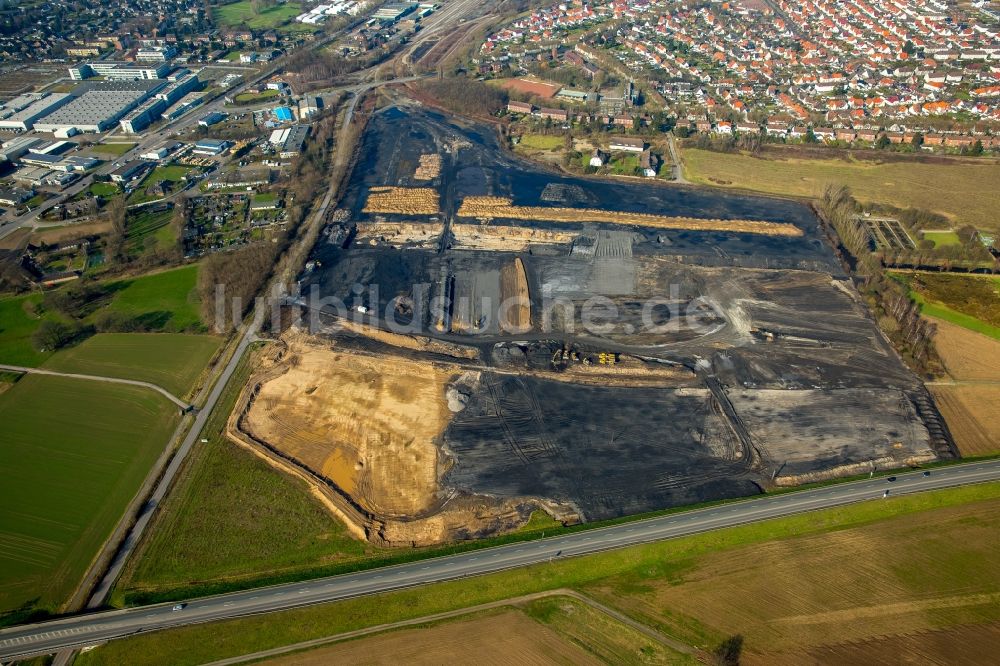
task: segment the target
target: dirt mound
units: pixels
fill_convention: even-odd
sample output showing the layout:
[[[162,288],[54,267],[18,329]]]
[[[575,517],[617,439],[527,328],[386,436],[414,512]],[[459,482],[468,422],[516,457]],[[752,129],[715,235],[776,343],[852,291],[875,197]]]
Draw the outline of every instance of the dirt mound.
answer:
[[[519,256],[512,261],[504,265],[500,272],[501,308],[500,326],[502,330],[512,333],[523,333],[531,330],[530,303],[528,283],[523,262]]]

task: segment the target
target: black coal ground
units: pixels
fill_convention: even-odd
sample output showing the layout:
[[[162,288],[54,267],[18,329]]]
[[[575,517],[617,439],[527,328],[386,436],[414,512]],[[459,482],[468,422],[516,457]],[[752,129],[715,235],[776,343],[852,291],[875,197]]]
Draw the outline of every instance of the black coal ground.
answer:
[[[639,185],[566,177],[519,159],[500,149],[490,128],[455,121],[420,108],[394,108],[376,114],[371,123],[344,204],[353,221],[422,221],[418,218],[361,213],[370,186],[435,187],[442,193],[442,215],[423,221],[450,224],[463,197],[484,194],[509,197],[519,204],[584,206],[665,214],[791,222],[804,231],[800,238],[776,238],[755,235],[631,229],[635,238],[624,255],[611,259],[577,254],[571,246],[537,246],[523,253],[452,250],[446,236],[436,249],[319,243],[312,255],[320,267],[303,277],[302,287],[375,313],[372,322],[385,326],[395,297],[414,297],[420,333],[480,347],[485,364],[496,363],[495,344],[517,340],[559,345],[559,340],[686,365],[697,373],[695,380],[652,387],[594,386],[511,374],[511,366],[481,373],[464,409],[453,417],[440,442],[451,461],[442,483],[445,489],[508,497],[537,497],[576,507],[585,519],[599,519],[760,492],[776,473],[809,475],[877,458],[897,463],[951,453],[947,435],[930,435],[924,421],[936,419],[921,383],[904,366],[851,291],[809,208],[799,203],[679,187]],[[516,255],[523,259],[531,294],[533,331],[511,337],[490,326],[481,336],[437,333],[429,301],[441,286],[441,274],[493,276]],[[548,296],[562,296],[577,305],[600,293],[620,307],[615,330],[596,334],[559,324],[541,331],[538,314]],[[721,323],[651,335],[635,332],[641,300],[660,296],[709,304]],[[615,226],[498,220],[503,224],[580,233],[580,251]],[[421,154],[442,154],[442,175],[429,184],[412,179]]]

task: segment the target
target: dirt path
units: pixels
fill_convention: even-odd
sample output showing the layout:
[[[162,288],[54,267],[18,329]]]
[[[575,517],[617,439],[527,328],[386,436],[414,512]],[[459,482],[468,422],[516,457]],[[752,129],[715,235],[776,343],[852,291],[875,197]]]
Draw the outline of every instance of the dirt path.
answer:
[[[188,409],[190,405],[165,389],[153,383],[142,381],[103,376],[60,372],[52,371],[39,368],[16,366],[0,364],[0,370],[12,371],[20,373],[45,375],[124,384],[146,388],[156,391],[184,410]]]
[[[573,598],[656,641],[680,653],[690,655],[701,660],[705,655],[696,648],[665,635],[623,614],[573,590],[561,588],[454,610],[361,629],[294,644],[211,662],[205,666],[228,666],[260,660],[393,630],[416,626],[422,626],[434,622],[456,618],[484,611],[511,606],[513,607],[540,599],[560,596]]]

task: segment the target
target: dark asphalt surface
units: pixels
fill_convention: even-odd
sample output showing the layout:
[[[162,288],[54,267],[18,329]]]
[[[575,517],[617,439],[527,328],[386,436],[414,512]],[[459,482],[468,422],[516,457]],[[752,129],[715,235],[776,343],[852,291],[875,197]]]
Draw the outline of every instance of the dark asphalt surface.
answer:
[[[648,542],[662,540],[789,515],[881,498],[887,489],[894,496],[996,480],[1000,480],[1000,459],[936,468],[926,477],[921,471],[898,473],[894,483],[883,477],[746,500],[540,540],[514,544],[367,571],[192,600],[182,610],[173,610],[173,604],[161,604],[124,610],[93,613],[0,631],[0,658],[7,659],[90,645],[139,633],[242,616],[265,613],[477,575]]]

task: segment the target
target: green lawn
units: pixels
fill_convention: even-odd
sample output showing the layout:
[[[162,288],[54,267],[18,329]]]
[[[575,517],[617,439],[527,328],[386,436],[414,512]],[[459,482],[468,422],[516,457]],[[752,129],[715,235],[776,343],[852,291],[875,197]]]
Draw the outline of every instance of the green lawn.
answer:
[[[122,594],[133,597],[170,590],[188,590],[192,584],[277,574],[301,567],[365,557],[372,548],[351,537],[344,526],[310,495],[303,481],[276,472],[260,459],[227,440],[223,434],[229,414],[250,373],[250,360],[245,357],[201,435],[210,441],[198,445],[160,513],[150,537],[130,563],[116,587],[115,597],[120,603]]]
[[[80,656],[77,665],[139,663],[197,664],[394,621],[414,618],[539,591],[568,587],[597,595],[606,603],[627,605],[633,597],[649,606],[636,605],[645,622],[689,641],[718,640],[732,620],[718,617],[719,626],[706,626],[703,619],[676,614],[657,600],[656,593],[686,582],[702,559],[723,559],[722,572],[753,568],[755,552],[769,553],[781,571],[760,571],[750,578],[757,580],[781,573],[785,581],[794,576],[816,588],[839,571],[796,568],[793,559],[814,552],[827,553],[834,562],[847,545],[874,543],[879,547],[867,557],[843,562],[840,568],[852,568],[858,577],[849,594],[865,597],[870,584],[884,580],[902,601],[927,599],[928,594],[961,595],[996,592],[1000,583],[1000,571],[987,553],[1000,532],[996,510],[1000,503],[1000,482],[908,496],[877,500],[583,557],[564,559],[496,574],[306,608],[149,634],[110,643]],[[765,598],[746,598],[741,606],[723,606],[730,617],[754,623],[753,605],[779,615],[795,612],[796,589],[781,587]],[[942,609],[918,616],[924,624],[947,627],[963,617]],[[997,621],[1000,607],[984,601],[975,621]],[[965,518],[948,522],[949,514],[962,507]],[[966,622],[972,621],[970,599],[963,608]],[[926,517],[936,522],[933,530],[920,529]],[[884,623],[893,619],[891,613],[878,618]],[[877,604],[881,599],[869,597],[866,603]],[[948,524],[948,534],[938,533]],[[895,536],[902,545],[892,546]],[[720,586],[718,595],[729,591]],[[689,582],[698,584],[697,574]]]
[[[518,146],[528,149],[543,150],[557,150],[562,148],[565,144],[565,140],[563,136],[558,136],[535,134],[526,134],[522,136]]]
[[[196,288],[198,265],[192,264],[179,268],[155,273],[132,279],[113,282],[120,288],[115,294],[109,307],[115,311],[130,316],[145,316],[162,321],[159,330],[166,332],[185,332],[206,330],[200,319]]]
[[[152,382],[183,398],[195,387],[195,382],[204,371],[221,343],[220,338],[204,335],[158,333],[102,333],[93,336],[76,346],[58,352],[43,365],[46,369],[75,373],[99,375]]]
[[[608,163],[608,167],[611,173],[618,175],[636,175],[639,168],[639,157],[631,154],[617,155]]]
[[[130,253],[137,255],[156,246],[165,248],[177,241],[176,236],[170,225],[173,210],[157,211],[150,211],[142,209],[135,211],[130,211],[127,227],[127,245]]]
[[[950,231],[927,231],[923,233],[923,239],[933,241],[936,247],[940,247],[952,245],[959,245],[961,242],[956,232]]]
[[[208,329],[201,323],[197,291],[197,264],[130,279],[106,281],[113,292],[109,304],[85,319],[83,323],[92,323],[101,313],[109,310],[131,318],[141,318],[149,330],[171,333],[192,332],[203,332]],[[31,336],[43,319],[63,320],[59,313],[43,311],[41,293],[0,299],[0,363],[25,366],[38,366],[52,356],[52,352],[38,353],[32,343]],[[32,314],[32,304],[39,314]]]
[[[175,189],[179,187],[178,183],[182,183],[184,177],[194,169],[193,167],[174,164],[175,165],[158,166],[145,176],[141,182],[134,189],[128,200],[129,205],[155,200],[162,196],[146,195],[145,189],[161,181],[169,181],[174,184]]]
[[[923,313],[1000,340],[1000,278],[984,276],[970,276],[954,274],[937,274],[892,272],[891,276],[905,285],[910,291],[910,297],[920,304]]]
[[[51,352],[39,353],[32,344],[31,336],[43,318],[61,319],[53,314],[38,316],[29,313],[31,304],[38,305],[42,299],[40,293],[27,296],[11,297],[0,299],[0,363],[23,366],[38,366],[50,356]]]
[[[237,95],[234,99],[237,103],[248,104],[256,102],[260,102],[274,99],[280,96],[280,93],[276,90],[268,89],[258,93],[247,92]]]
[[[138,144],[134,143],[102,143],[89,146],[88,149],[92,152],[115,156],[120,156],[126,153],[132,149]]]
[[[3,434],[0,446],[0,471],[4,480],[0,489],[0,612],[6,612],[0,622],[8,623],[35,613],[53,612],[68,599],[167,442],[178,420],[176,407],[159,394],[147,389],[84,380],[28,375],[0,396],[0,419]]]
[[[1000,327],[992,326],[976,318],[957,311],[939,302],[929,301],[919,293],[911,291],[911,296],[920,306],[920,312],[925,315],[941,319],[976,332],[981,333],[990,337],[1000,340]]]
[[[112,183],[95,182],[89,186],[89,191],[92,195],[107,198],[115,196],[119,191],[118,187]]]
[[[955,226],[966,224],[993,231],[1000,231],[1000,220],[995,213],[1000,207],[1000,189],[994,185],[1000,181],[1000,164],[964,162],[942,164],[926,163],[909,160],[880,163],[865,161],[834,159],[761,159],[738,153],[721,153],[684,147],[682,154],[685,174],[692,182],[716,186],[743,188],[761,192],[813,198],[819,198],[828,184],[848,186],[859,201],[884,203],[903,208],[913,207],[940,213],[952,219]]]
[[[277,27],[291,20],[301,12],[301,5],[297,3],[278,4],[263,10],[259,14],[255,14],[251,2],[247,0],[237,2],[220,6],[215,9],[215,21],[222,25],[237,26],[245,23],[249,27],[255,29],[268,29]]]

